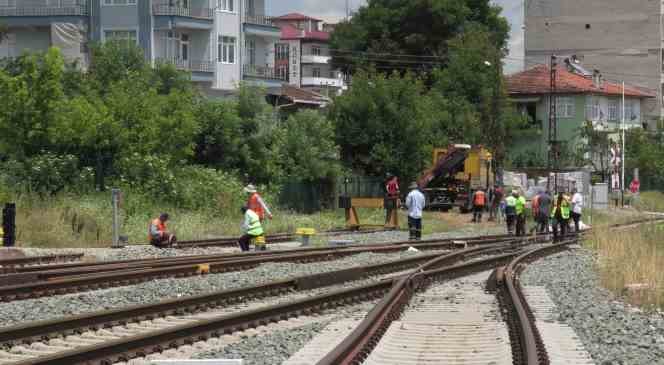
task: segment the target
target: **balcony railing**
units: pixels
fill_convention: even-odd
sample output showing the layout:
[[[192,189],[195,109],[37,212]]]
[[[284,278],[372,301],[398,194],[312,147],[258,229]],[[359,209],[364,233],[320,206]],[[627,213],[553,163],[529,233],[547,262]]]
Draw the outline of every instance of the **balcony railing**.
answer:
[[[8,6],[0,6],[0,17],[21,16],[84,16],[88,15],[88,11],[86,1],[82,0],[62,0],[58,1],[32,0],[22,1],[17,5],[18,0],[14,0],[2,5]]]
[[[155,60],[159,63],[165,63],[175,65],[176,69],[181,70],[193,72],[197,72],[214,73],[214,62],[205,60],[186,60],[175,58],[158,58]]]
[[[247,77],[266,79],[273,80],[286,81],[286,77],[282,75],[279,75],[273,67],[260,66],[245,64],[243,67],[243,75]]]
[[[246,15],[245,18],[245,23],[274,27],[273,17],[266,16],[262,15]]]
[[[214,15],[214,9],[197,7],[197,8],[179,6],[172,1],[165,0],[161,1],[156,1],[153,5],[153,15],[177,16],[195,18],[201,19],[212,20]]]

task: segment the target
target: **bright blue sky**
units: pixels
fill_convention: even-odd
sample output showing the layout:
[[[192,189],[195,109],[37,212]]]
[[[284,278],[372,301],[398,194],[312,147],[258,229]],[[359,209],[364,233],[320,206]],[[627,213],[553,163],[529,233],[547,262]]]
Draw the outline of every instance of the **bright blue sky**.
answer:
[[[315,17],[321,18],[328,22],[335,22],[344,17],[346,0],[266,0],[268,7],[268,13],[272,15],[281,15],[291,12],[298,12]],[[512,30],[510,42],[510,53],[509,57],[521,59],[524,57],[523,42],[524,41],[522,28],[523,18],[523,0],[494,0],[494,2],[502,6],[504,10],[504,14],[512,24]],[[506,72],[512,72],[517,71],[521,66],[522,62],[513,60],[506,60]],[[356,9],[365,3],[365,0],[349,0],[351,9]]]

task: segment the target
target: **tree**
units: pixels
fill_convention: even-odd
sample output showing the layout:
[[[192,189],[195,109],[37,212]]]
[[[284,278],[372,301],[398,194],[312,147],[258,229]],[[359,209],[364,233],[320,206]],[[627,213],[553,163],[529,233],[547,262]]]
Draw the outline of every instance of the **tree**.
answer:
[[[512,110],[507,98],[502,75],[502,58],[504,54],[502,49],[496,47],[491,34],[482,26],[474,24],[448,42],[449,53],[447,67],[434,71],[434,90],[464,109],[473,108],[477,112],[478,122],[471,124],[464,129],[464,135],[467,143],[475,144],[481,143],[487,146],[492,150],[497,161],[502,162],[506,155],[505,142],[511,136],[510,132],[516,129],[522,121]]]
[[[11,73],[0,71],[0,97],[3,101],[3,106],[0,110],[0,152],[17,160],[22,161],[49,148],[49,127],[53,122],[58,104],[64,99],[64,92],[61,84],[64,67],[64,61],[58,49],[51,49],[42,56],[30,55],[19,58],[12,65]]]
[[[360,72],[354,78],[352,87],[344,94],[336,98],[330,112],[330,117],[335,123],[337,143],[341,148],[341,159],[350,167],[371,175],[382,175],[389,171],[398,175],[403,179],[413,179],[429,164],[431,147],[440,143],[440,133],[433,127],[437,120],[433,102],[428,96],[422,80],[410,74],[402,76],[396,73],[389,76],[375,73]]]
[[[360,8],[350,21],[340,23],[331,37],[331,48],[335,50],[333,54],[333,64],[348,73],[353,73],[369,64],[375,65],[377,69],[385,72],[411,70],[429,71],[446,64],[448,55],[448,41],[464,31],[474,24],[482,25],[489,33],[495,48],[502,49],[507,45],[509,25],[506,19],[500,16],[500,8],[491,4],[490,0],[370,0],[367,5]]]
[[[335,143],[335,131],[332,123],[317,111],[308,110],[296,113],[290,116],[279,131],[272,149],[272,156],[277,162],[278,173],[284,178],[301,181],[314,181],[322,179],[328,179],[336,177],[340,173],[339,148]]]
[[[89,68],[90,74],[90,79],[96,84],[95,87],[102,95],[106,93],[112,83],[131,78],[136,79],[140,77],[144,77],[150,74],[149,66],[146,61],[142,50],[139,46],[131,42],[117,40],[115,41],[109,41],[102,44],[93,44],[90,49],[91,51],[91,60]]]

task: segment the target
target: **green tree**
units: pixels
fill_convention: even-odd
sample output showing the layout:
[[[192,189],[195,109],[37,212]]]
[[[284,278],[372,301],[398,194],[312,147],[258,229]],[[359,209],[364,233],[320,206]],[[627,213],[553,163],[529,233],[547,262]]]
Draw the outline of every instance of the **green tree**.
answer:
[[[437,121],[434,105],[421,80],[410,74],[402,76],[396,73],[389,76],[374,73],[360,72],[354,77],[352,87],[344,94],[336,98],[330,112],[331,119],[335,122],[337,143],[341,148],[342,161],[354,169],[373,175],[382,175],[388,171],[398,175],[403,179],[413,179],[429,164],[431,147],[438,144],[440,133],[433,128]]]
[[[89,67],[90,79],[96,84],[96,88],[103,96],[110,87],[112,83],[129,79],[137,79],[146,76],[150,74],[149,66],[146,61],[142,50],[139,46],[131,42],[117,40],[119,41],[109,41],[102,44],[93,44],[90,49],[91,51],[91,61]]]
[[[277,170],[273,174],[281,174],[283,178],[301,181],[316,181],[322,179],[328,179],[336,177],[340,173],[339,148],[335,143],[335,130],[332,122],[316,111],[309,110],[299,112],[290,116],[278,133],[273,149],[272,157],[277,161]]]
[[[30,55],[19,58],[12,66],[11,74],[0,70],[0,97],[3,101],[3,106],[0,110],[0,152],[12,158],[22,161],[49,148],[49,126],[53,123],[57,106],[63,101],[64,93],[61,82],[64,68],[64,61],[60,53],[57,49],[52,48],[43,55]]]
[[[330,47],[336,50],[333,56],[333,63],[347,72],[354,73],[359,68],[373,63],[377,69],[387,72],[394,70],[402,72],[406,69],[428,71],[445,64],[448,54],[448,41],[464,31],[474,24],[482,25],[490,33],[492,42],[496,48],[501,49],[506,47],[509,29],[508,21],[500,15],[500,8],[491,4],[490,0],[371,0],[354,15],[350,21],[339,24],[332,35]]]

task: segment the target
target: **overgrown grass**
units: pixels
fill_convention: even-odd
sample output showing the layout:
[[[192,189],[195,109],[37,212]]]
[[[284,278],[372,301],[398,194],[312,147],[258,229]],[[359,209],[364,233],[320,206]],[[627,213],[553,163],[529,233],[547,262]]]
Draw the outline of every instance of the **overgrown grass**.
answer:
[[[112,211],[108,192],[81,196],[63,194],[56,197],[41,199],[34,196],[20,195],[11,198],[17,205],[17,240],[19,245],[30,247],[74,248],[79,247],[109,247],[111,240]],[[162,212],[168,212],[172,218],[168,225],[180,240],[200,239],[240,235],[242,216],[239,209],[199,210],[182,209],[176,206],[160,204],[157,200],[151,201],[144,197],[125,195],[121,218],[121,234],[129,236],[129,243],[146,243],[148,223]],[[325,211],[309,215],[299,214],[273,207],[274,219],[265,223],[268,234],[274,233],[293,232],[299,227],[315,228],[318,232],[345,227],[345,214],[343,209]],[[423,223],[424,234],[428,234],[455,230],[467,225],[472,216],[433,212],[425,212]],[[359,209],[358,213],[362,224],[379,225],[384,224],[385,212],[381,209]],[[401,229],[407,229],[407,217],[405,211],[399,211]]]
[[[596,251],[598,257],[597,268],[599,272],[602,285],[619,296],[623,296],[630,303],[648,308],[656,307],[660,308],[664,307],[664,293],[662,286],[664,282],[664,271],[660,269],[664,263],[664,224],[652,224],[622,231],[594,230],[587,241],[587,245]],[[638,284],[638,290],[629,290],[625,288]]]
[[[660,212],[664,213],[664,193],[653,191],[648,191],[640,194],[634,205],[638,209],[644,211],[656,212]]]

